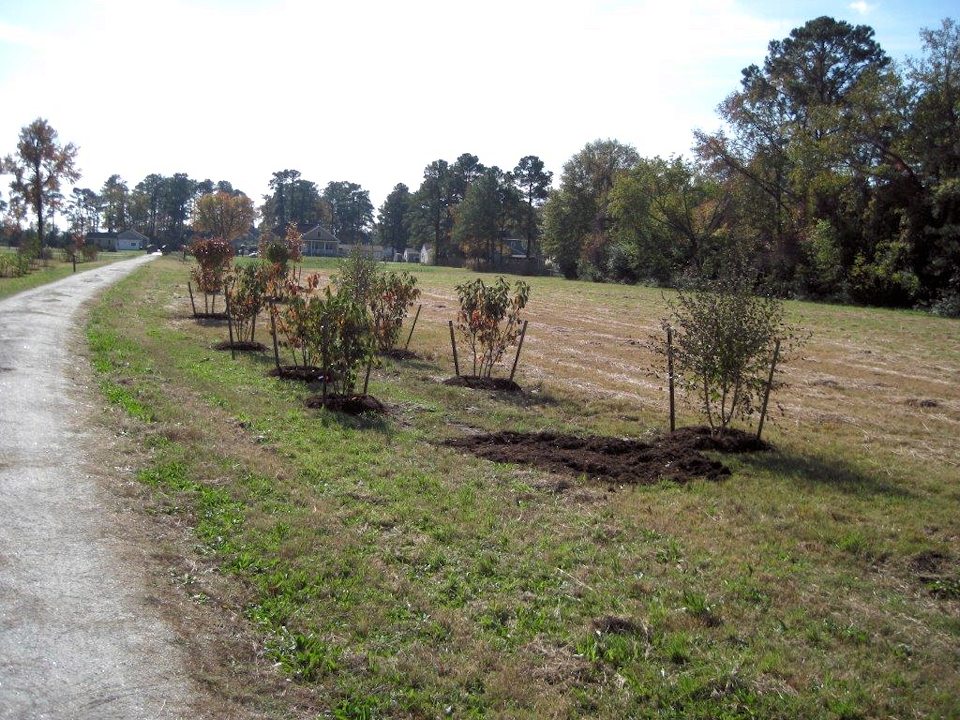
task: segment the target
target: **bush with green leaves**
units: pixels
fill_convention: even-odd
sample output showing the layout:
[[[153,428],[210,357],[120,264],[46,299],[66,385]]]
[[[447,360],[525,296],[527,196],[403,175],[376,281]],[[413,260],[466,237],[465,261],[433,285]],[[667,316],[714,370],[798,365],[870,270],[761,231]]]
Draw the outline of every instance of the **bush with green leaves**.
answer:
[[[350,296],[358,303],[365,306],[369,303],[377,277],[381,273],[381,269],[377,261],[366,251],[360,246],[355,246],[350,255],[340,263],[339,272],[332,279],[338,290],[338,294],[345,294]]]
[[[368,307],[377,349],[382,354],[394,349],[399,338],[403,322],[409,310],[420,296],[420,290],[416,286],[417,278],[405,271],[398,272],[377,273],[374,277],[368,302]]]
[[[28,273],[30,269],[30,261],[28,257],[19,253],[7,252],[0,252],[0,277],[22,277]]]
[[[343,396],[354,395],[361,370],[370,362],[375,342],[366,308],[348,294],[339,292],[333,293],[329,286],[308,299],[305,310],[306,328],[305,341],[314,357],[318,358],[327,378],[324,389]]]
[[[710,428],[716,433],[724,432],[735,418],[748,420],[758,413],[769,374],[774,348],[778,340],[783,344],[782,353],[795,346],[802,338],[785,323],[783,303],[780,299],[753,294],[756,274],[735,263],[726,265],[715,277],[693,279],[668,304],[672,315],[663,321],[664,328],[671,327],[675,331],[673,349],[674,371],[678,386],[696,401]]]
[[[474,376],[490,378],[493,368],[502,358],[507,348],[517,342],[522,326],[522,312],[529,299],[530,285],[519,279],[513,288],[503,277],[499,277],[494,284],[487,286],[481,278],[455,286],[460,306],[456,321],[457,330],[466,340],[472,354]]]

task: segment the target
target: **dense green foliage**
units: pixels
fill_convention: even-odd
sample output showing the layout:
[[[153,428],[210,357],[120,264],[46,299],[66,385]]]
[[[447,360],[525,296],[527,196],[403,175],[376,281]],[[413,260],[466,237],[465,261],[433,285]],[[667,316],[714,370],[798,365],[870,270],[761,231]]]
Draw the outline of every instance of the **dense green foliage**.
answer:
[[[545,245],[565,275],[624,281],[647,280],[670,285],[690,267],[708,267],[717,253],[731,246],[746,252],[779,294],[901,306],[934,304],[948,312],[960,292],[960,79],[960,29],[949,19],[939,29],[922,31],[924,56],[898,69],[874,39],[872,29],[821,17],[793,30],[786,39],[771,42],[763,65],[745,68],[740,88],[718,108],[727,129],[713,134],[697,132],[696,161],[637,157],[633,149],[608,140],[591,143],[565,165],[559,189],[553,192],[545,210]]]

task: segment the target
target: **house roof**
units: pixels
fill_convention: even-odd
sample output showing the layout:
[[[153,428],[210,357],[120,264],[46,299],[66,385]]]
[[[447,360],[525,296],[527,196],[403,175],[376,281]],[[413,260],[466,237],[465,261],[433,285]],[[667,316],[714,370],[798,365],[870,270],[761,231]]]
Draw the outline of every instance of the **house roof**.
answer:
[[[117,233],[109,232],[91,232],[86,232],[85,238],[90,240],[101,239],[114,239],[118,237]]]
[[[121,239],[130,239],[144,241],[149,241],[149,238],[143,234],[135,230],[131,229],[127,229],[122,231],[116,236]]]
[[[338,239],[331,233],[320,225],[318,225],[302,234],[302,239],[305,241],[315,241],[338,242]]]

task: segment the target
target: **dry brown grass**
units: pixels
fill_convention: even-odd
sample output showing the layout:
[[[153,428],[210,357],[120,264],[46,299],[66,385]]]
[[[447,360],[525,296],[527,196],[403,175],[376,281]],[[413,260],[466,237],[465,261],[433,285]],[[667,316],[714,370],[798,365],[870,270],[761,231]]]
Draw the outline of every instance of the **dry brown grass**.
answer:
[[[442,438],[479,429],[544,427],[634,436],[665,425],[665,391],[648,368],[655,356],[644,345],[666,308],[658,290],[535,279],[519,381],[531,392],[523,401],[438,385],[453,372],[446,321],[455,315],[453,286],[466,272],[423,270],[424,307],[412,346],[427,362],[389,363],[375,374],[373,389],[393,407],[384,426],[354,426],[297,409],[298,393],[263,379],[251,358],[231,362],[208,348],[221,330],[184,319],[188,299],[169,295],[176,268],[157,265],[156,274],[140,285],[142,320],[122,322],[122,331],[141,342],[150,371],[118,366],[117,376],[138,390],[159,417],[148,429],[189,453],[198,479],[247,500],[243,541],[256,547],[281,520],[291,528],[266,559],[309,572],[353,573],[364,586],[337,606],[318,596],[295,619],[343,650],[339,673],[316,684],[283,682],[240,613],[257,602],[248,581],[212,572],[221,559],[198,560],[187,533],[177,551],[211,597],[223,624],[202,637],[236,663],[234,672],[200,663],[221,695],[246,699],[256,686],[296,715],[329,710],[323,695],[354,683],[371,694],[417,691],[425,698],[471,696],[492,717],[617,717],[636,712],[637,687],[678,703],[684,682],[695,680],[706,702],[729,708],[738,693],[756,693],[759,708],[811,706],[810,717],[843,714],[818,703],[830,698],[865,717],[950,708],[950,692],[960,687],[956,650],[958,601],[933,596],[917,579],[917,553],[936,549],[954,562],[958,527],[957,452],[949,432],[958,422],[960,325],[919,314],[792,304],[789,312],[813,337],[801,356],[785,364],[787,386],[776,397],[786,411],[769,433],[779,451],[733,461],[735,476],[725,483],[622,491],[533,471],[468,459],[435,445]],[[620,667],[587,658],[583,644],[598,636],[596,620],[610,614],[636,623],[639,657]],[[282,516],[241,487],[246,471],[266,477],[285,504]],[[451,603],[442,588],[459,579],[473,584],[462,605]],[[520,626],[523,612],[544,608],[550,610],[534,628]],[[689,610],[698,601],[710,610]]]

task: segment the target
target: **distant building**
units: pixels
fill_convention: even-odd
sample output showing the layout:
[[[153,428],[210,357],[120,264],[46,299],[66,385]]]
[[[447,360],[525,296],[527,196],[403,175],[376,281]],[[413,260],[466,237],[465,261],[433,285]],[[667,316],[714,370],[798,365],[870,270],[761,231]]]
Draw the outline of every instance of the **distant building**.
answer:
[[[420,256],[419,261],[422,264],[429,265],[433,265],[434,257],[432,251],[426,243],[422,245],[419,255]]]
[[[85,243],[97,246],[101,251],[142,250],[151,242],[148,237],[132,229],[128,229],[118,233],[112,232],[88,232],[85,236]]]
[[[320,225],[318,225],[302,234],[303,246],[303,255],[308,256],[335,257],[340,255],[339,248],[341,247],[337,238],[331,233]]]
[[[148,237],[135,230],[128,229],[120,232],[117,236],[115,246],[117,251],[126,250],[144,250],[150,241]]]
[[[259,231],[251,227],[247,232],[231,241],[236,254],[240,256],[246,256],[258,249],[260,236]]]
[[[349,257],[356,249],[375,260],[379,261],[391,258],[390,251],[379,245],[365,245],[339,244],[338,253],[339,257]]]

